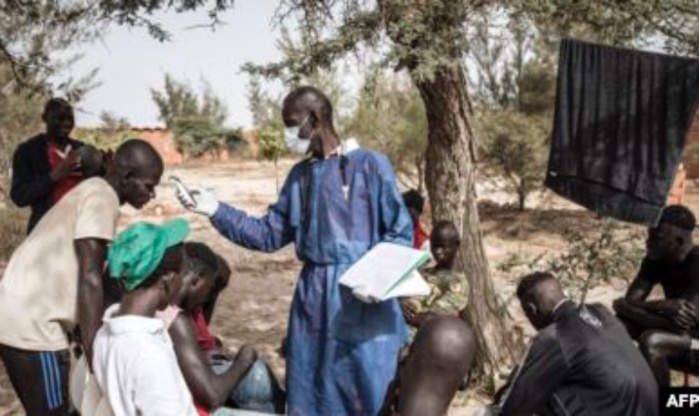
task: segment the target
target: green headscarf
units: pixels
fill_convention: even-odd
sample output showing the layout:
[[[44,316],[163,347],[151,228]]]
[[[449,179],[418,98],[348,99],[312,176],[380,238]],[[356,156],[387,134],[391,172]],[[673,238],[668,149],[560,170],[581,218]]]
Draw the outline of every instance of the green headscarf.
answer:
[[[190,232],[188,222],[181,218],[177,218],[169,222],[159,225],[143,222],[137,223],[117,235],[110,247],[107,255],[109,274],[112,279],[121,281],[126,290],[130,291],[136,288],[144,281],[149,278],[159,265],[167,249],[183,242]]]

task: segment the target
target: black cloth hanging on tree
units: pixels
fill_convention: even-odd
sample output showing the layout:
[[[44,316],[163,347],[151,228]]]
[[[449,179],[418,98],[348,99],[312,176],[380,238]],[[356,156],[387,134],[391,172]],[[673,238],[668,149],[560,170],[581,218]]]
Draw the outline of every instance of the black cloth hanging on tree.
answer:
[[[558,194],[595,212],[621,220],[648,225],[656,225],[673,182],[694,117],[699,89],[699,60],[695,59],[619,48],[568,39],[561,41],[560,50],[555,113],[549,162],[545,185]]]

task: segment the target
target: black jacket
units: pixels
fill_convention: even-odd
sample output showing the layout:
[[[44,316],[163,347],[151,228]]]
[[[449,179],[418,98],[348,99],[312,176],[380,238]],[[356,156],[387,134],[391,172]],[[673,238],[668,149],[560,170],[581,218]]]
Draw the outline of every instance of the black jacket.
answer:
[[[567,301],[554,312],[554,323],[540,331],[535,337],[509,387],[502,396],[499,406],[501,416],[521,415],[556,416],[656,416],[658,412],[658,387],[650,368],[622,325],[605,306],[597,304],[588,305],[580,311],[572,301]]]
[[[31,214],[28,225],[28,234],[43,216],[53,205],[53,184],[50,178],[51,168],[48,156],[48,142],[45,134],[40,134],[22,143],[16,150],[13,157],[12,180],[10,195],[13,202],[20,207],[31,206]],[[83,143],[73,139],[68,140],[73,149],[83,146]]]

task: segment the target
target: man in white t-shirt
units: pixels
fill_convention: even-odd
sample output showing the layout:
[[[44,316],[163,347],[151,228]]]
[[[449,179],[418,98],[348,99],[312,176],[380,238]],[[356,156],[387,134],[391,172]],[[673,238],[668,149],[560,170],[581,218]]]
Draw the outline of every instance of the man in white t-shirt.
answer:
[[[99,327],[104,309],[102,275],[108,242],[113,238],[121,204],[127,203],[140,210],[153,196],[163,171],[162,159],[151,145],[141,140],[129,140],[117,150],[113,162],[104,178],[95,177],[84,181],[65,196],[43,217],[28,237],[13,254],[0,284],[0,355],[12,384],[28,416],[41,415],[68,415],[67,398],[69,359],[67,334],[80,327],[83,347],[89,361],[92,356],[92,342]]]

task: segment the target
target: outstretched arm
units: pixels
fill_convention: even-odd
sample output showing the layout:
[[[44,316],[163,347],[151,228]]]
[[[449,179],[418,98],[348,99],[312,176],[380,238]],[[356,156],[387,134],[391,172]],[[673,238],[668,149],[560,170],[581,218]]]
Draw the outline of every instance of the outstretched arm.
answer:
[[[94,238],[74,240],[74,246],[78,261],[79,272],[78,289],[78,320],[82,338],[82,342],[88,364],[91,368],[93,352],[92,346],[95,335],[101,325],[104,308],[102,274],[106,253],[107,241]]]
[[[211,219],[212,224],[221,234],[231,241],[248,249],[266,252],[275,252],[293,241],[293,230],[289,223],[283,200],[271,207],[265,216],[258,218],[249,215],[224,203],[220,203],[219,207],[216,213]]]
[[[202,357],[190,319],[186,314],[180,313],[170,326],[168,331],[173,341],[179,366],[192,395],[197,403],[212,409],[222,406],[232,391],[249,370],[257,358],[253,348],[242,347],[228,372],[216,376]]]
[[[295,228],[291,225],[292,189],[296,170],[292,170],[285,183],[275,204],[269,207],[268,213],[260,218],[253,217],[242,211],[220,202],[215,214],[211,217],[211,221],[215,228],[224,236],[233,242],[246,248],[266,252],[272,252],[280,249],[294,240]]]

